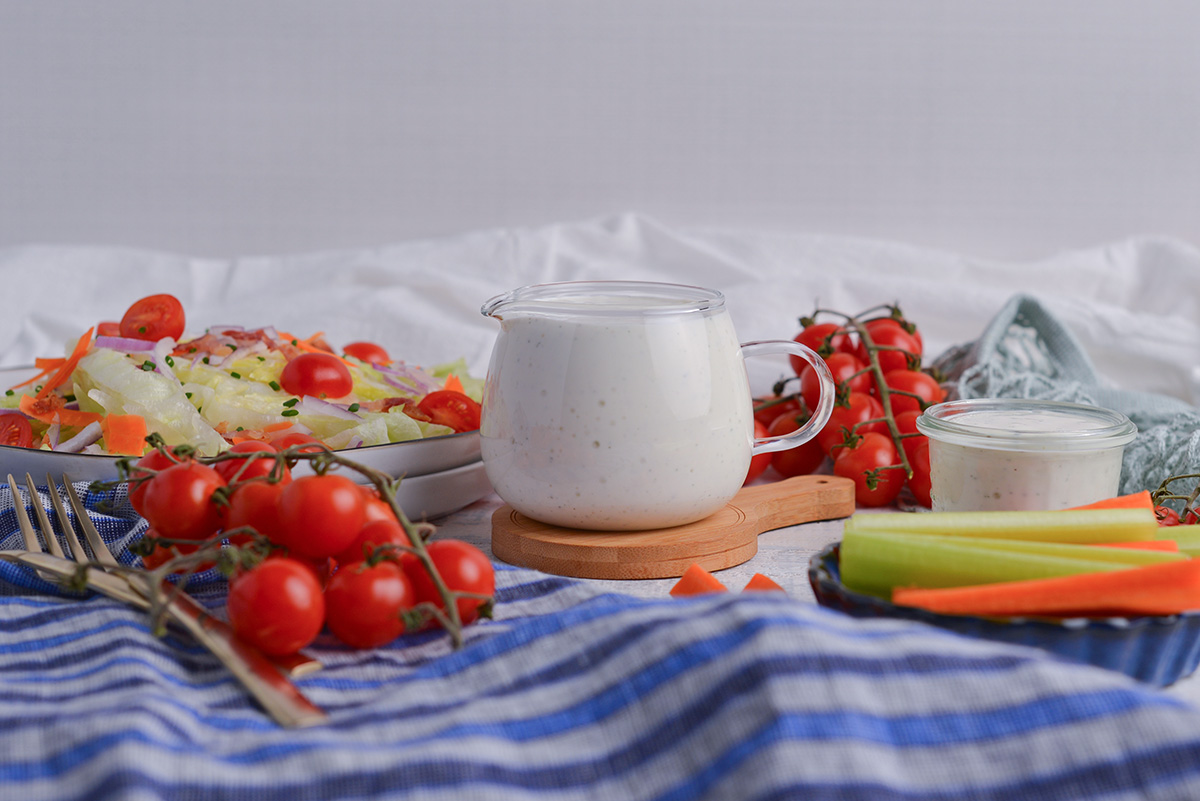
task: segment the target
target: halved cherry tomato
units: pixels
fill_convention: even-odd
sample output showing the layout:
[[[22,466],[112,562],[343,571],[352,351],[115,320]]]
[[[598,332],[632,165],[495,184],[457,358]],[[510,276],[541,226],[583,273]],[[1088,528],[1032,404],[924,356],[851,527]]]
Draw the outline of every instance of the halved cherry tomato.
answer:
[[[279,451],[283,451],[293,447],[314,444],[318,446],[322,445],[321,440],[308,434],[301,432],[291,432],[275,438],[271,440],[271,444]],[[298,449],[300,453],[323,450],[321,447],[311,448],[302,448]]]
[[[748,484],[762,474],[771,464],[773,453],[762,453],[752,457],[750,463],[747,475],[744,481],[744,485]],[[755,438],[763,438],[768,436],[768,428],[756,419],[754,423]]]
[[[382,561],[372,566],[360,561],[342,567],[331,577],[325,590],[326,620],[330,630],[340,641],[354,648],[374,648],[391,642],[404,632],[405,624],[402,615],[416,604],[414,588],[400,565],[390,561]]]
[[[116,321],[103,321],[97,324],[96,331],[96,336],[101,337],[117,337],[121,336],[120,329],[120,323]]]
[[[349,394],[353,388],[353,380],[348,367],[342,360],[332,354],[318,353],[304,353],[291,359],[280,374],[280,384],[285,391],[294,395],[305,395],[322,398],[340,398]]]
[[[460,433],[479,429],[481,414],[481,405],[468,396],[454,390],[437,390],[426,395],[418,404],[418,409],[428,415],[435,423],[447,426]]]
[[[157,341],[165,337],[170,337],[177,340],[182,336],[185,328],[185,313],[181,302],[171,294],[155,294],[134,302],[125,313],[119,324],[119,332],[122,337],[152,341]]]
[[[278,557],[267,559],[252,569],[236,575],[231,581],[227,601],[227,611],[230,622],[238,637],[256,646],[265,653],[275,655],[294,653],[312,642],[321,630],[325,615],[325,604],[321,586],[311,567],[294,559]]]
[[[16,447],[30,447],[33,440],[32,424],[23,414],[13,412],[0,414],[0,445]]]
[[[245,481],[255,478],[268,476],[273,470],[276,463],[274,458],[259,456],[225,460],[217,462],[213,465],[219,474],[229,483]],[[255,440],[246,440],[231,447],[226,453],[259,453],[276,454],[279,449],[273,444]],[[288,483],[291,479],[290,471],[285,465],[282,469],[281,483]]]
[[[361,489],[345,476],[333,474],[303,476],[286,485],[279,498],[278,535],[282,543],[295,555],[309,559],[332,557],[344,550],[352,543],[363,525],[365,516],[364,499]]]
[[[203,540],[214,534],[221,525],[222,510],[212,498],[215,490],[226,485],[225,480],[210,466],[194,462],[187,462],[166,467],[147,483],[146,491],[141,500],[144,516],[161,536],[171,539]]]
[[[386,350],[377,344],[370,342],[361,341],[347,344],[343,350],[345,354],[370,364],[388,364],[391,360]]]

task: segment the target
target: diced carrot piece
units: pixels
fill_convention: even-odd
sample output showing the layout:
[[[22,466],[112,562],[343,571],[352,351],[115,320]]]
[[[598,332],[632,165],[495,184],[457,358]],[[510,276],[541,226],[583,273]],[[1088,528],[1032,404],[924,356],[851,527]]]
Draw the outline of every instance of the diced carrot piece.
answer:
[[[132,455],[142,455],[147,447],[146,438],[149,432],[145,419],[141,416],[133,414],[121,415],[110,414],[100,421],[103,438],[107,452],[115,454]]]
[[[712,593],[728,592],[727,588],[710,573],[698,564],[691,564],[670,591],[669,594],[674,597],[681,597]]]
[[[770,578],[760,573],[755,573],[746,585],[743,591],[771,591],[786,592],[782,586]]]

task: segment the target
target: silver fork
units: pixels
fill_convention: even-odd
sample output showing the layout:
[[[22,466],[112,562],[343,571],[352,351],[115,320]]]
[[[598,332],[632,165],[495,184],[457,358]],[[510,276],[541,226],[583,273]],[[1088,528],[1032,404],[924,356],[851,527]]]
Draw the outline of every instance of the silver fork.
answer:
[[[25,478],[39,526],[36,531],[29,518],[15,480],[10,473],[7,477],[26,551],[0,552],[1,557],[59,577],[75,576],[78,564],[91,564],[87,574],[88,586],[103,594],[145,610],[150,608],[151,587],[142,573],[106,571],[120,566],[95,529],[69,479],[64,475],[63,483],[76,518],[95,557],[92,564],[71,523],[55,482],[47,475],[48,493],[75,562],[70,561],[59,543],[38,495],[35,483],[28,473]],[[238,639],[227,624],[209,614],[205,608],[185,593],[174,592],[165,609],[168,618],[189,633],[224,664],[280,726],[299,727],[321,724],[327,720],[326,714],[307,699],[286,676],[289,666],[276,664],[259,651]],[[48,554],[36,534],[40,529]],[[172,586],[165,585],[164,590],[171,592]],[[300,657],[301,662],[312,662]]]

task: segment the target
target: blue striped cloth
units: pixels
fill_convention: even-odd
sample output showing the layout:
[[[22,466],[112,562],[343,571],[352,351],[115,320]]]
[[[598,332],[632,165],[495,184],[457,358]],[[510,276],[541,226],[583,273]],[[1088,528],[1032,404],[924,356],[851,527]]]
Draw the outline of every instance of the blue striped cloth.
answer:
[[[467,647],[454,653],[437,633],[415,635],[374,651],[354,652],[322,637],[314,650],[328,667],[298,683],[332,717],[328,726],[296,731],[280,730],[254,708],[236,682],[209,655],[181,636],[152,637],[141,614],[101,597],[67,599],[21,570],[3,566],[0,602],[0,799],[75,801],[82,799],[494,799],[871,799],[1200,799],[1200,711],[1115,673],[1057,661],[1037,651],[966,639],[912,622],[857,619],[774,595],[719,596],[687,601],[649,601],[591,591],[584,583],[499,566],[497,620],[471,626]],[[119,496],[89,498],[107,538],[116,545],[140,534],[140,524]],[[0,489],[5,548],[18,546],[11,496]],[[197,585],[201,599],[219,609],[223,585],[215,578]]]

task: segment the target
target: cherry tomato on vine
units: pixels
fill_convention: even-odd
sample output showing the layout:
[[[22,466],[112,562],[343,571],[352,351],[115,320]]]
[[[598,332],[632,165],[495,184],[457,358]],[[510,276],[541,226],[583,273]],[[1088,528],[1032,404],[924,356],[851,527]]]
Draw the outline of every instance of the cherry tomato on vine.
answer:
[[[752,457],[750,463],[744,485],[748,484],[752,481],[760,476],[770,465],[774,454],[770,453],[762,453]],[[768,428],[756,419],[754,425],[755,438],[760,439],[768,436]]]
[[[382,561],[373,565],[360,561],[342,567],[331,577],[325,590],[326,622],[334,636],[347,645],[356,648],[374,648],[391,642],[405,631],[403,613],[413,608],[416,602],[412,583],[398,564],[390,561]]]
[[[245,481],[255,478],[268,476],[275,467],[276,461],[269,457],[247,457],[236,459],[229,459],[214,463],[213,467],[229,483]],[[275,445],[263,441],[247,440],[232,446],[226,453],[263,453],[272,455],[279,452]],[[288,483],[291,479],[291,472],[285,465],[282,469],[280,483]]]
[[[884,382],[892,393],[889,400],[894,414],[910,411],[920,411],[925,406],[941,402],[945,397],[945,392],[934,378],[927,373],[905,369],[888,371],[884,375]]]
[[[825,454],[814,438],[810,440],[796,447],[770,454],[772,468],[781,475],[787,477],[812,474],[824,463]],[[769,435],[773,436],[791,433],[801,427],[809,419],[804,415],[785,415],[776,419],[768,429]]]
[[[230,623],[239,637],[268,654],[281,655],[293,653],[310,644],[321,630],[325,615],[325,602],[320,584],[311,567],[293,559],[279,557],[265,560],[257,566],[232,578],[227,600],[227,610]]]
[[[177,340],[182,336],[185,328],[185,314],[181,301],[169,294],[156,294],[135,301],[127,310],[119,324],[119,334],[123,337],[143,340],[154,341],[167,337]]]
[[[302,476],[295,479],[283,489],[278,502],[279,512],[277,533],[280,541],[292,554],[309,559],[332,557],[342,551],[353,542],[363,524],[365,516],[364,497],[359,486],[344,476],[333,474]]]
[[[210,466],[194,462],[185,462],[167,467],[150,479],[141,500],[143,515],[160,535],[169,539],[203,540],[215,534],[222,522],[222,510],[212,498],[214,491],[227,485],[224,479]]]
[[[835,447],[843,444],[848,433],[862,434],[872,431],[884,434],[888,431],[882,406],[872,395],[860,392],[851,392],[845,399],[845,403],[835,403],[829,420],[824,428],[817,434],[816,441],[825,454],[834,455],[841,449]],[[870,419],[878,422],[867,423]],[[855,431],[855,425],[860,427]]]
[[[1168,527],[1181,525],[1182,523],[1179,513],[1170,507],[1162,506],[1155,506],[1154,511],[1160,527]]]
[[[364,501],[364,524],[377,520],[384,520],[395,521],[396,517],[389,505],[383,501],[373,487],[362,486]]]
[[[309,434],[301,432],[291,432],[272,439],[271,444],[279,451],[283,451],[289,448],[311,444],[319,446],[322,446],[321,440]],[[323,450],[323,446],[314,448],[300,448],[299,453]]]
[[[854,352],[854,342],[848,333],[838,323],[815,323],[806,327],[794,337],[794,341],[808,347],[819,355],[828,356],[835,352]],[[808,364],[798,356],[790,355],[789,359],[794,372],[799,375]]]
[[[754,419],[765,427],[769,427],[776,418],[784,414],[795,414],[802,410],[801,401],[798,395],[789,396],[772,396],[754,399]]]
[[[279,383],[287,393],[299,396],[306,395],[321,398],[340,398],[349,394],[353,388],[353,380],[348,367],[341,359],[331,354],[321,353],[304,353],[291,359],[281,372]]]
[[[874,345],[879,348],[878,355],[881,369],[886,373],[892,370],[919,368],[923,348],[918,335],[910,334],[896,319],[882,318],[866,322],[864,326]],[[865,342],[859,341],[855,355],[865,363],[869,363],[869,356]],[[910,354],[913,360],[910,366]]]
[[[360,341],[347,344],[343,350],[345,354],[370,364],[388,364],[391,360],[389,355],[385,349],[379,345],[371,342]]]
[[[465,394],[452,390],[437,390],[425,396],[418,404],[418,409],[431,417],[434,423],[447,426],[460,433],[479,429],[481,414],[481,405]]]
[[[140,515],[145,516],[142,502],[150,482],[144,481],[133,483],[132,479],[144,476],[151,475],[150,471],[161,471],[177,463],[169,456],[155,448],[142,456],[129,471],[131,481],[130,485],[129,498],[131,505]]]
[[[898,453],[890,437],[872,432],[864,435],[854,447],[841,449],[834,462],[834,474],[855,480],[855,499],[859,505],[874,507],[883,506],[892,502],[903,488],[906,478],[903,469],[886,469],[898,463]]]
[[[30,447],[33,440],[32,426],[29,420],[22,414],[15,412],[0,414],[0,445],[15,447]]]
[[[191,545],[181,543],[172,545],[156,544],[150,554],[141,557],[144,568],[148,570],[155,569],[171,559],[178,557],[195,553],[199,548],[199,544]],[[215,566],[214,562],[209,561],[201,563],[189,569],[197,573],[206,571]],[[160,536],[153,529],[149,529],[144,534],[144,538],[156,538]]]
[[[895,419],[898,431],[902,436],[900,443],[907,457],[911,461],[913,448],[920,443],[929,441],[927,437],[919,433],[916,427],[916,421],[921,415],[920,411],[910,410],[896,414]]]
[[[397,519],[389,511],[389,519],[371,520],[363,525],[351,544],[333,557],[341,565],[364,561],[371,550],[384,545],[392,544],[410,547],[411,541]],[[398,552],[395,558],[400,558]]]
[[[490,596],[494,593],[494,570],[487,556],[475,546],[459,540],[448,539],[431,541],[427,546],[428,554],[442,579],[451,591],[473,593]],[[441,609],[445,609],[434,582],[418,559],[414,557],[402,560],[404,571],[412,583],[417,601],[430,603]],[[466,624],[478,619],[478,610],[483,601],[472,598],[459,598],[456,604],[461,621]]]
[[[279,500],[286,485],[281,482],[252,481],[237,486],[229,496],[229,503],[224,516],[224,529],[229,532],[244,527],[250,527],[276,544],[282,544],[282,539],[279,533]],[[243,542],[249,540],[249,535],[232,535],[231,540],[235,542]]]
[[[833,377],[835,385],[839,390],[844,386],[851,392],[871,393],[874,383],[870,373],[865,371],[865,363],[855,356],[847,353],[837,352],[825,359]],[[800,393],[808,409],[815,409],[819,401],[820,385],[816,373],[810,366],[806,366],[800,376]]]
[[[913,474],[907,481],[909,487],[918,503],[923,506],[932,507],[929,444],[928,438],[921,438],[907,453]]]

